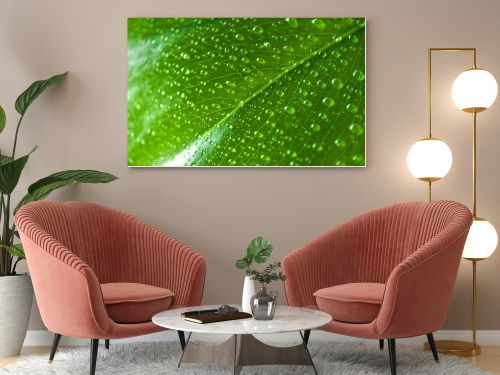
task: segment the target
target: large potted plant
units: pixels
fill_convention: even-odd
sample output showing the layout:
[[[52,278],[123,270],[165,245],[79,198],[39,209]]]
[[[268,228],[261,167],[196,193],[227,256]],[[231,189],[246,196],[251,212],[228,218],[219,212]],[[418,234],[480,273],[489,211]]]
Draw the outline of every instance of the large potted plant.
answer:
[[[54,173],[31,184],[27,192],[16,205],[11,200],[11,196],[32,153],[36,150],[36,146],[28,153],[20,157],[16,156],[19,132],[23,120],[29,107],[46,88],[61,81],[66,77],[66,72],[44,80],[36,81],[20,94],[15,103],[15,108],[19,115],[11,152],[7,153],[3,149],[0,155],[0,319],[0,358],[19,355],[27,331],[33,299],[33,290],[29,274],[16,272],[17,264],[24,259],[24,252],[14,223],[13,216],[22,205],[45,198],[53,191],[77,182],[88,183],[105,183],[113,181],[117,178],[110,174],[93,170],[68,170]],[[0,133],[6,128],[6,115],[4,110],[0,105]]]
[[[271,243],[261,237],[255,237],[249,244],[243,257],[235,262],[236,268],[245,270],[245,276],[242,295],[242,311],[249,313],[252,313],[251,309],[250,300],[255,293],[254,280],[251,272],[253,263],[264,263],[272,253],[273,247]]]

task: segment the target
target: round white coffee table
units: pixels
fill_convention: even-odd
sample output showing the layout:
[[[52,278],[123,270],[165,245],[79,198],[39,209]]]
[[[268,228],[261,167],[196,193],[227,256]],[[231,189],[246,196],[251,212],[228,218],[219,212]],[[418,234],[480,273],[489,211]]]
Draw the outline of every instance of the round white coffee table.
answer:
[[[321,327],[329,323],[333,319],[329,314],[310,309],[282,306],[278,306],[273,320],[263,321],[252,318],[205,324],[198,324],[187,321],[180,315],[184,312],[211,309],[216,309],[220,306],[201,306],[195,307],[169,310],[155,315],[152,319],[154,323],[162,327],[179,331],[183,352],[179,361],[179,366],[183,363],[215,363],[232,366],[234,374],[239,374],[242,366],[263,365],[310,365],[317,375],[316,369],[309,353],[307,346],[310,330]],[[255,338],[253,334],[262,334],[283,333],[286,332],[299,332],[302,338],[302,344],[289,347],[277,347],[266,344]],[[220,344],[196,344],[189,341],[192,332],[211,334],[232,334],[228,340]],[[190,332],[187,341],[183,342],[184,332]]]

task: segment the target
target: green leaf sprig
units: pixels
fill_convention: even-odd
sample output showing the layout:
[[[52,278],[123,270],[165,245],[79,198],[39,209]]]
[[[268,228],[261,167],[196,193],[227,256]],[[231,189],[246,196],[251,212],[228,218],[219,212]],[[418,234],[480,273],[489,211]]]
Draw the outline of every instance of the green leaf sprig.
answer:
[[[283,274],[281,270],[281,262],[275,262],[268,265],[264,270],[260,272],[256,270],[252,269],[250,271],[251,279],[256,280],[261,284],[268,284],[274,281],[285,281],[287,276]]]

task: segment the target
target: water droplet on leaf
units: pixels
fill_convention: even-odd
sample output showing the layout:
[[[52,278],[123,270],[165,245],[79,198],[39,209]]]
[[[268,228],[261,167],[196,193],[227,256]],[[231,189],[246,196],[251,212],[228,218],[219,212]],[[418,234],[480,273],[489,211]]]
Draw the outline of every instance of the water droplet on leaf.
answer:
[[[348,103],[346,107],[347,110],[352,113],[356,113],[358,112],[358,108],[356,104],[350,103]]]
[[[299,27],[298,26],[298,22],[296,18],[286,18],[286,20],[290,26],[290,27],[295,28]]]
[[[319,132],[321,130],[321,126],[318,124],[315,123],[311,124],[311,129],[316,132]]]
[[[326,24],[320,19],[316,18],[311,21],[313,25],[322,30],[326,28]]]
[[[353,73],[353,77],[359,81],[360,81],[364,80],[365,76],[363,72],[358,70],[355,70]]]
[[[335,101],[331,98],[329,97],[324,97],[322,101],[327,107],[331,107],[335,105]]]
[[[344,84],[340,79],[336,78],[333,78],[331,82],[334,87],[338,89],[341,89],[344,85]]]
[[[265,31],[264,30],[261,26],[256,25],[258,26],[256,26],[252,29],[255,33],[260,35],[261,34]]]

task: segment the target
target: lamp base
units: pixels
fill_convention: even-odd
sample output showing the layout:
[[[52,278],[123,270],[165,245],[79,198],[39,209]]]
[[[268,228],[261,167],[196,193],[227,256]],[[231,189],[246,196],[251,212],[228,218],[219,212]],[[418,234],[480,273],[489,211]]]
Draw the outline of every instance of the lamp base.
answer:
[[[463,341],[451,340],[436,340],[435,342],[438,353],[448,355],[452,355],[462,357],[469,357],[479,355],[481,352],[481,347],[472,343]],[[429,344],[425,342],[424,346],[424,350],[429,351],[431,350]]]

